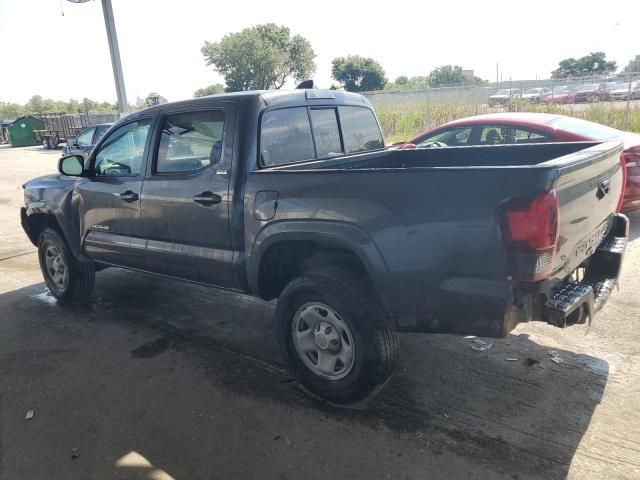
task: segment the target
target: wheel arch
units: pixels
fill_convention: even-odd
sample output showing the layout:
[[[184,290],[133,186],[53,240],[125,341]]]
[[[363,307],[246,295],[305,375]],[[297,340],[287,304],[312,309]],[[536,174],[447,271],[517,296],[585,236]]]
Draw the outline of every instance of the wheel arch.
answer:
[[[346,265],[366,276],[384,304],[379,281],[381,274],[388,270],[386,264],[374,241],[367,232],[355,225],[341,222],[321,221],[299,222],[277,222],[266,227],[257,235],[247,261],[247,275],[250,290],[266,300],[276,298],[289,281],[301,272],[308,269],[315,264],[324,264],[338,262],[342,266]]]

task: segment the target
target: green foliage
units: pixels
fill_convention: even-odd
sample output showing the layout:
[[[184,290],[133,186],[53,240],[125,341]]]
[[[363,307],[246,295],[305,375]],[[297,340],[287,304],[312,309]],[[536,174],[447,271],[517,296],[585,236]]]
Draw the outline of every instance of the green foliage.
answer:
[[[550,73],[553,79],[558,79],[574,77],[583,77],[611,73],[615,71],[617,66],[615,61],[607,61],[605,52],[591,52],[591,53],[578,59],[572,58],[565,59],[559,62],[559,67]]]
[[[300,35],[291,36],[289,28],[270,23],[247,28],[237,33],[225,35],[220,42],[206,42],[201,50],[207,65],[213,65],[216,70],[224,76],[228,91],[281,88],[289,77],[298,80],[308,79],[315,71],[316,67],[314,60],[315,54],[309,41]]]
[[[384,88],[386,82],[385,73],[381,65],[373,59],[350,54],[349,56],[336,58],[332,61],[332,77],[336,80],[344,85],[345,90],[352,92],[380,90]]]
[[[429,82],[431,87],[439,87],[466,83],[466,79],[460,66],[446,65],[435,68],[429,75]]]
[[[198,89],[193,93],[193,97],[196,98],[223,93],[225,91],[225,87],[221,84],[214,84],[203,88]]]
[[[476,76],[469,78],[465,76],[461,67],[457,65],[444,65],[432,70],[429,76],[429,85],[432,87],[441,87],[468,84],[480,84],[485,82],[482,79]]]
[[[425,76],[416,76],[408,78],[405,76],[400,76],[392,83],[388,83],[385,85],[385,89],[400,90],[404,89],[408,90],[423,89],[429,88],[429,77]],[[406,79],[406,82],[403,80]]]
[[[12,120],[24,115],[25,113],[25,107],[21,105],[14,103],[8,103],[0,102],[0,121],[5,119]]]
[[[629,72],[634,73],[640,72],[640,55],[636,55],[634,59],[629,62],[624,68],[622,72],[624,74],[628,74]]]
[[[25,105],[25,109],[30,113],[41,113],[45,111],[45,106],[43,98],[39,95],[33,95]]]
[[[0,102],[0,120],[5,119],[14,119],[23,115],[45,113],[71,113],[98,112],[109,112],[114,111],[117,107],[107,102],[100,103],[86,98],[81,102],[71,99],[67,102],[50,99],[44,99],[39,95],[33,95],[25,105],[20,105],[16,103],[6,103]]]

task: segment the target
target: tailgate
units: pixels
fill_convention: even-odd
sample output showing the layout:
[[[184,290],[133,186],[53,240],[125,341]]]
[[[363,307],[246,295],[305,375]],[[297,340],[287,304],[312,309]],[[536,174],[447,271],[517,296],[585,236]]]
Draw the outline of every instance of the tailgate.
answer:
[[[621,142],[606,142],[548,162],[543,165],[556,167],[558,175],[555,187],[558,196],[560,224],[558,245],[554,265],[554,276],[563,277],[570,273],[587,258],[592,255],[610,228],[613,217],[619,202],[623,187],[623,174],[620,157],[623,148]]]

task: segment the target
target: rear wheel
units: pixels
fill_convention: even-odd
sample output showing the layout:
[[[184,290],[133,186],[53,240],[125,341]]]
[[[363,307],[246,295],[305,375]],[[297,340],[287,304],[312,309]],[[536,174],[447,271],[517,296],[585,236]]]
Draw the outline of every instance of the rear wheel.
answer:
[[[381,389],[390,377],[397,357],[398,344],[393,325],[379,306],[376,297],[363,279],[342,270],[327,268],[312,270],[293,280],[283,291],[279,299],[276,314],[278,336],[284,356],[290,369],[300,384],[310,393],[328,401],[340,404],[354,403],[371,397]]]
[[[87,301],[93,288],[95,280],[95,270],[92,262],[80,262],[73,256],[61,235],[55,229],[47,228],[41,233],[38,243],[38,251],[40,267],[46,284],[53,296],[60,300],[75,301]]]

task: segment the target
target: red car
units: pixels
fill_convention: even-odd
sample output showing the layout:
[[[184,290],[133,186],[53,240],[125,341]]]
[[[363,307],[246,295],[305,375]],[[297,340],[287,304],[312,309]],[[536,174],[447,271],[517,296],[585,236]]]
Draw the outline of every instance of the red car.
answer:
[[[575,92],[575,88],[568,86],[558,86],[553,89],[552,93],[544,98],[542,103],[559,104],[565,104],[573,102],[573,96]]]
[[[524,112],[520,113],[500,113],[475,116],[449,122],[426,132],[401,146],[402,149],[481,145],[584,141],[619,139],[625,144],[623,154],[626,164],[626,187],[621,208],[625,213],[640,208],[640,134],[626,132],[585,120],[556,114],[534,113]]]

